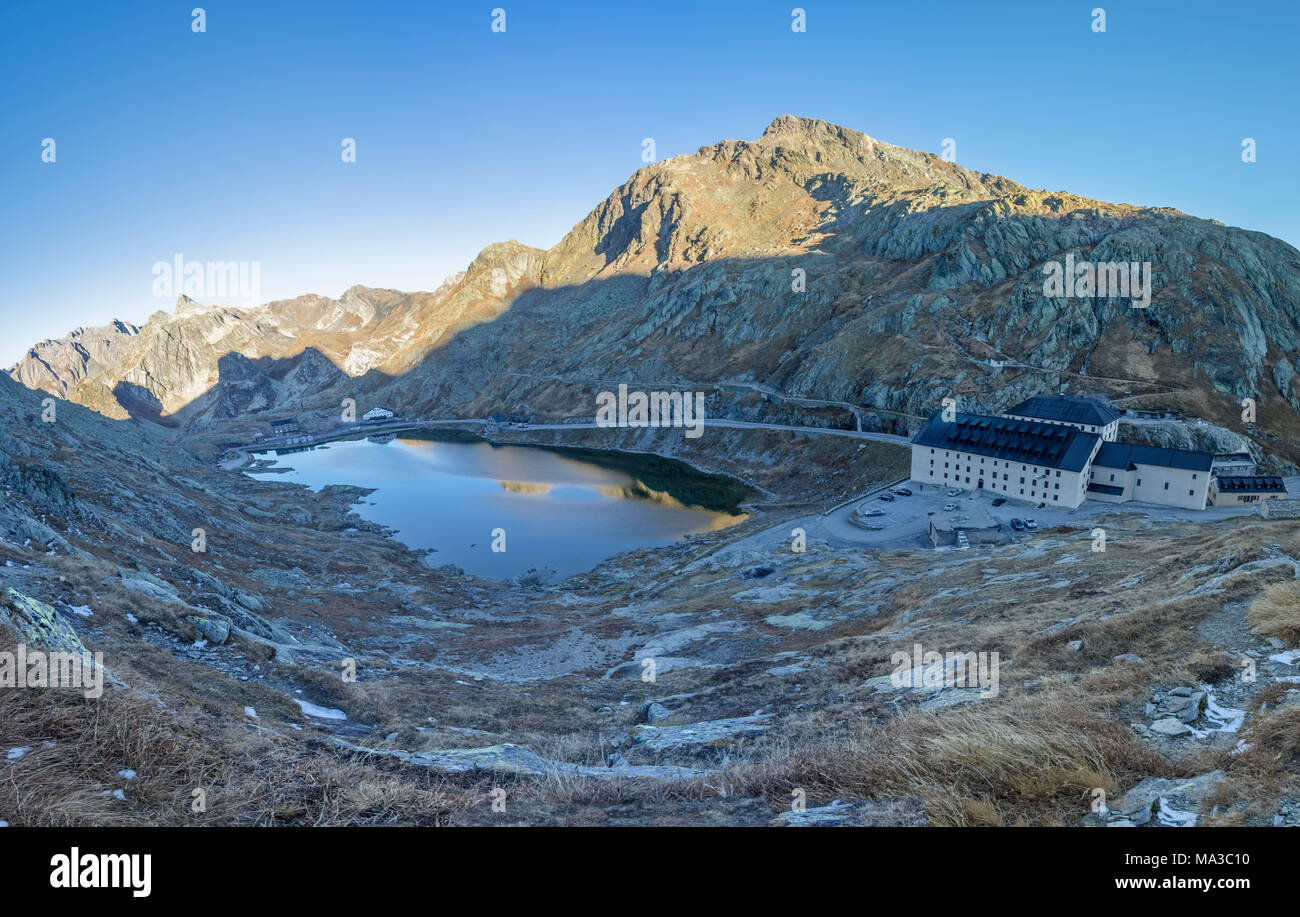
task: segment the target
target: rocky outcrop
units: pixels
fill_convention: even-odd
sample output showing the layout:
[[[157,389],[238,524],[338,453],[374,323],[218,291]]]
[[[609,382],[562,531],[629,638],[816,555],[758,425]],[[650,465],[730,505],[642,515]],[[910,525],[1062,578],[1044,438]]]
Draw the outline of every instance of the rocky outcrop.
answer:
[[[880,799],[868,799],[851,802],[833,801],[827,805],[784,812],[774,818],[770,824],[775,827],[927,827],[929,822],[923,799],[915,797],[891,797]]]
[[[88,651],[73,627],[49,605],[9,587],[4,587],[0,594],[0,624],[10,626],[17,634],[20,642],[53,651],[71,653],[81,656]]]
[[[1147,778],[1127,792],[1107,814],[1109,827],[1142,826],[1149,823],[1164,826],[1194,826],[1199,817],[1201,806],[1224,784],[1226,777],[1222,771],[1215,771],[1192,778],[1177,779]]]
[[[8,371],[10,376],[30,388],[41,389],[59,396],[65,396],[69,388],[86,378],[111,367],[130,339],[139,332],[139,328],[127,322],[114,321],[107,326],[90,328],[78,328],[61,339],[43,341],[33,346],[16,365]]]
[[[521,776],[544,776],[549,775],[591,777],[604,779],[635,778],[674,781],[690,779],[705,775],[704,771],[673,765],[630,765],[623,763],[607,767],[583,765],[548,760],[525,747],[510,743],[476,748],[421,752],[410,752],[398,749],[366,748],[335,738],[334,743],[355,752],[394,758],[405,763],[453,773],[474,771]]]

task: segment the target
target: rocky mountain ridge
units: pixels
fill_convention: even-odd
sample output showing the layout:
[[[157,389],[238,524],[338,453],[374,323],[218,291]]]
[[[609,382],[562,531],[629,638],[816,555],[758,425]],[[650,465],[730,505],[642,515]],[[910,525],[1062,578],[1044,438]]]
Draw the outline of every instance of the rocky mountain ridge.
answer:
[[[313,296],[272,304],[253,314],[222,308],[194,314],[155,315],[106,370],[82,380],[58,380],[73,399],[119,417],[143,400],[160,415],[178,414],[205,423],[284,408],[334,410],[341,395],[360,394],[412,414],[475,415],[519,409],[545,418],[590,413],[591,382],[614,379],[709,385],[742,382],[789,396],[843,402],[902,417],[926,416],[945,396],[956,395],[970,408],[994,410],[1034,392],[1069,389],[1182,408],[1223,422],[1235,417],[1241,397],[1255,398],[1263,425],[1294,441],[1300,393],[1294,362],[1300,334],[1300,252],[1277,239],[1163,208],[1104,203],[1061,192],[1038,191],[819,120],[781,116],[755,141],[725,141],[641,168],[546,252],[513,242],[494,245],[431,294],[353,288],[336,301]],[[1150,263],[1154,299],[1145,310],[1119,298],[1045,297],[1042,266],[1069,256],[1077,261]],[[753,418],[772,408],[747,398],[718,397],[709,411]]]

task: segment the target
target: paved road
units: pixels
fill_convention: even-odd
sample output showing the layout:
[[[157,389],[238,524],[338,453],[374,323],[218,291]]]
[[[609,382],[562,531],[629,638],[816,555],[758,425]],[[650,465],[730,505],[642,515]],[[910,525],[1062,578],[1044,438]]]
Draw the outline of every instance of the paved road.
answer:
[[[291,444],[286,442],[287,437],[263,440],[240,448],[241,452],[265,451],[280,448],[295,448],[308,446],[347,436],[371,435],[436,426],[451,427],[485,426],[491,422],[478,418],[396,421],[380,424],[345,425],[326,432],[314,434],[305,442]],[[832,435],[902,446],[909,445],[909,437],[877,432],[738,421],[705,417],[703,424],[704,428],[712,427],[793,432],[814,435]],[[510,431],[527,432],[540,431],[606,429],[593,421],[580,423],[530,424],[525,428],[509,428]]]
[[[905,446],[909,445],[910,441],[908,437],[892,434],[864,431],[738,421],[713,418],[704,418],[703,427],[714,427],[795,432],[816,435],[833,435]],[[561,424],[530,424],[527,430],[606,429],[593,422]]]

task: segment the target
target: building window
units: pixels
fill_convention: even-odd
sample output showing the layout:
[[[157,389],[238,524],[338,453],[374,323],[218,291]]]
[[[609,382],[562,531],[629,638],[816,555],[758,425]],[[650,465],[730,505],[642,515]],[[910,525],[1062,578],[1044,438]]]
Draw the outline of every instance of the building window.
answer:
[[[1023,485],[1025,483],[1025,479],[1022,475],[1022,477],[1020,477],[1019,483]],[[1023,493],[1023,489],[1021,492]]]
[[[1115,476],[1113,473],[1109,475],[1109,479],[1112,483],[1113,482],[1115,478]]]
[[[1053,496],[1053,500],[1055,501],[1059,501],[1059,496],[1054,494]]]
[[[1055,474],[1056,474],[1056,477],[1061,477],[1061,471],[1059,470],[1057,470]]]
[[[1169,482],[1165,482],[1163,487],[1164,491],[1169,489]]]
[[[1142,479],[1137,479],[1136,484],[1137,488],[1142,486]]]
[[[1189,496],[1194,496],[1194,492],[1193,490],[1189,490]]]

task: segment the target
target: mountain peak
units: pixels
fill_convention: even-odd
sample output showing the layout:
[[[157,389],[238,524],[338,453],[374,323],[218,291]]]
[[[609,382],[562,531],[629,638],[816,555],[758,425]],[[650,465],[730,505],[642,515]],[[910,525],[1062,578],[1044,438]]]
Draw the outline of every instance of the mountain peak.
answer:
[[[177,298],[174,314],[178,316],[197,313],[206,310],[208,307],[197,301],[182,292]]]
[[[820,119],[791,115],[780,115],[773,119],[761,135],[760,140],[790,135],[798,135],[808,137],[823,135],[834,137],[850,137],[873,141],[869,136],[860,132]]]

